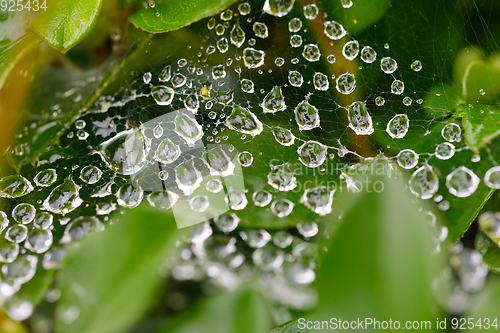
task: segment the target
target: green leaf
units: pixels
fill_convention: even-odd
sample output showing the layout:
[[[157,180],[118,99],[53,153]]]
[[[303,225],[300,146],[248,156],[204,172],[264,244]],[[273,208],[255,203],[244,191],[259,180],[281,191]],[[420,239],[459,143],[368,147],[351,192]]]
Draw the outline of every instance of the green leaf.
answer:
[[[64,53],[77,44],[88,34],[93,27],[97,19],[102,4],[102,0],[74,0],[70,1],[62,0],[52,0],[47,2],[47,10],[43,12],[32,22],[32,26],[35,31],[47,41],[50,45]]]
[[[45,292],[50,285],[53,280],[55,270],[46,270],[40,265],[37,269],[35,276],[28,282],[22,286],[18,293],[16,293],[16,297],[24,300],[28,300],[35,307],[41,302]]]
[[[482,60],[477,60],[470,62],[465,71],[462,81],[462,97],[469,101],[493,101],[500,93],[500,71]]]
[[[356,320],[356,318],[394,318],[403,323],[407,320],[433,320],[432,310],[434,305],[431,286],[437,265],[441,263],[440,256],[431,254],[435,245],[432,244],[425,216],[413,202],[415,200],[399,181],[380,176],[366,178],[373,185],[360,193],[345,193],[337,198],[336,207],[342,207],[343,213],[339,226],[332,236],[326,252],[317,271],[317,284],[320,302],[318,308],[320,319],[335,317],[344,320]]]
[[[432,88],[426,95],[424,105],[424,110],[432,116],[437,117],[444,116],[449,114],[456,110],[460,96],[460,89],[454,85],[448,84],[442,85],[437,85]]]
[[[161,33],[178,29],[212,15],[222,10],[236,1],[234,0],[201,0],[195,1],[179,0],[161,1],[157,0],[154,8],[143,8],[128,18],[136,26],[146,31],[153,33]]]
[[[463,316],[463,318],[474,318],[474,324],[481,318],[483,327],[475,326],[474,329],[468,329],[467,332],[484,332],[486,328],[485,324],[488,317],[490,325],[488,329],[497,330],[499,325],[498,318],[498,310],[500,307],[500,279],[495,276],[488,281],[485,286],[474,298],[470,308]],[[497,325],[496,327],[490,324]]]
[[[342,24],[347,31],[352,34],[361,31],[377,22],[391,6],[391,0],[360,0],[356,1],[352,1],[352,6],[347,10],[343,9],[340,1],[330,1],[324,2],[325,11],[330,14],[332,19]]]
[[[270,306],[266,299],[258,292],[250,287],[241,287],[233,292],[223,292],[214,296],[207,296],[201,300],[195,305],[169,323],[162,332],[167,333],[195,333],[207,331],[221,333],[263,333],[268,332],[272,326],[272,321],[270,313]]]
[[[478,252],[482,254],[483,258],[483,263],[487,265],[488,269],[492,272],[500,274],[500,249],[496,243],[495,243],[487,236],[481,231],[476,234],[475,243],[475,247]]]
[[[493,139],[500,136],[500,106],[496,105],[488,105],[472,104],[467,107],[463,106],[459,108],[459,112],[462,117],[462,122],[464,129],[465,142],[477,152],[480,149],[491,143]]]
[[[109,333],[126,331],[143,315],[157,295],[157,290],[162,279],[159,274],[159,267],[170,254],[176,239],[176,223],[169,213],[157,211],[142,206],[129,211],[102,232],[90,235],[68,253],[67,258],[61,270],[61,277],[58,285],[62,293],[58,303],[56,332],[91,333]],[[79,315],[75,321],[71,323],[66,314],[76,307],[79,311]]]

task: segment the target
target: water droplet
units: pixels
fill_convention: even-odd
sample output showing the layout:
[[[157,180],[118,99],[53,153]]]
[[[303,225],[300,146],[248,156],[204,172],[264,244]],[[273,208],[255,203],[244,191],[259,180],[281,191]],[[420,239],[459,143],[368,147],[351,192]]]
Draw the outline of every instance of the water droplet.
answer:
[[[336,57],[332,54],[331,54],[327,56],[327,61],[331,64],[335,63],[336,61]],[[335,77],[333,73],[332,78],[334,78]]]
[[[46,212],[40,212],[35,216],[34,223],[35,227],[43,229],[48,229],[52,226],[53,222],[53,217],[50,213]]]
[[[375,98],[375,104],[378,106],[383,106],[385,103],[385,99],[381,96],[379,96]]]
[[[252,254],[252,259],[256,266],[257,266],[264,270],[270,271],[274,271],[281,267],[284,261],[284,255],[282,251],[272,246],[266,246],[256,250]]]
[[[403,104],[406,106],[410,106],[412,103],[412,99],[409,97],[407,96],[403,98]]]
[[[12,214],[13,219],[18,223],[27,224],[31,223],[34,219],[35,218],[36,210],[34,206],[30,204],[26,203],[23,203],[19,204],[13,209]]]
[[[28,232],[28,237],[25,243],[25,247],[29,250],[38,254],[46,252],[52,245],[53,241],[53,236],[51,232],[47,230],[41,229],[33,229]]]
[[[226,21],[228,21],[232,19],[233,13],[231,9],[225,9],[220,15],[221,20]]]
[[[231,209],[236,210],[241,210],[245,208],[248,202],[247,198],[246,197],[244,192],[238,191],[233,190],[228,192],[225,196],[225,201],[229,206]]]
[[[223,188],[223,186],[222,182],[218,179],[215,178],[208,181],[205,186],[206,190],[212,193],[216,193],[220,192]]]
[[[347,107],[349,123],[349,127],[354,130],[357,135],[367,135],[372,134],[374,130],[373,126],[372,119],[369,113],[365,102],[356,101]]]
[[[229,45],[228,41],[226,37],[222,37],[221,39],[217,41],[217,49],[221,52],[219,53],[224,53],[228,51]]]
[[[210,204],[210,203],[207,196],[203,195],[195,195],[195,196],[191,198],[188,202],[189,205],[192,210],[196,212],[203,212],[207,210]]]
[[[177,62],[178,66],[182,68],[183,67],[187,65],[187,60],[183,58],[179,59]]]
[[[353,3],[352,0],[341,0],[342,7],[344,8],[348,8],[352,7]]]
[[[82,129],[86,126],[86,122],[84,120],[80,119],[75,122],[75,127],[78,129]]]
[[[358,41],[354,40],[355,41],[350,41],[345,44],[342,50],[343,55],[346,59],[351,61],[355,59],[359,53],[359,45]]]
[[[244,63],[247,68],[257,68],[263,65],[264,63],[265,52],[263,51],[252,48],[245,48],[243,51],[243,56]]]
[[[239,153],[238,156],[239,163],[244,167],[249,167],[253,162],[253,157],[251,153],[247,151],[246,151]]]
[[[225,177],[229,175],[233,174],[234,169],[235,165],[226,154],[223,149],[219,148],[214,149],[210,150],[204,152],[203,161],[209,169],[212,176],[220,176]]]
[[[474,172],[467,168],[463,166],[457,168],[447,175],[446,180],[446,185],[448,189],[451,194],[457,197],[463,198],[469,196],[475,192],[479,184],[480,180]]]
[[[159,75],[158,80],[161,82],[168,82],[171,78],[171,66],[169,65],[165,67]],[[215,19],[214,22],[213,20],[214,24],[215,24]]]
[[[285,61],[282,57],[277,57],[275,60],[275,62],[276,66],[280,67],[284,65]]]
[[[303,194],[300,200],[303,204],[318,215],[323,216],[330,213],[332,209],[334,191],[329,189],[325,186],[321,186],[319,187],[306,189]]]
[[[180,165],[175,168],[175,178],[177,186],[180,190],[184,192],[185,195],[189,195],[195,190],[199,187],[202,181],[202,173],[195,168],[193,160]]]
[[[389,74],[393,73],[397,70],[398,66],[396,60],[392,59],[394,58],[387,57],[385,57],[381,59],[380,65],[381,69],[384,73]]]
[[[174,120],[175,127],[175,131],[178,135],[184,139],[189,146],[194,146],[194,143],[202,138],[204,133],[203,132],[202,127],[198,124],[196,120],[192,118],[188,115],[182,112],[178,112]]]
[[[178,199],[179,199],[179,195],[170,191],[155,191],[157,192],[152,192],[147,196],[147,200],[151,206],[162,210],[167,210],[174,206]]]
[[[300,130],[310,130],[320,126],[320,118],[319,113],[316,107],[312,105],[306,100],[303,100],[295,109],[295,119],[298,125]]]
[[[10,263],[12,262],[18,257],[19,253],[19,246],[17,243],[3,242],[0,246],[0,262],[5,263]]]
[[[294,206],[293,202],[292,202],[287,199],[278,199],[272,203],[270,209],[271,207],[271,212],[275,215],[280,218],[288,216],[292,211]]]
[[[297,225],[296,227],[298,231],[303,237],[308,238],[315,236],[318,233],[319,229],[317,223],[312,221],[308,221],[304,222],[305,221],[300,221]]]
[[[196,93],[191,93],[193,94],[189,94],[184,100],[184,105],[187,110],[195,114],[198,111],[199,107],[199,102],[198,97]]]
[[[263,125],[253,113],[247,109],[239,105],[234,105],[232,113],[227,117],[226,122],[226,126],[231,129],[241,133],[248,134],[253,136],[257,135],[261,133],[263,129]]]
[[[303,164],[308,167],[313,168],[317,167],[324,163],[326,159],[327,155],[326,151],[326,147],[320,143],[316,141],[311,140],[303,143],[297,150],[299,161]]]
[[[419,72],[422,68],[422,64],[420,60],[415,60],[411,65],[411,69],[415,71],[415,72]]]
[[[158,105],[162,105],[162,106],[171,104],[175,94],[174,90],[172,88],[160,85],[152,88],[151,91],[153,97]]]
[[[481,159],[480,155],[476,153],[471,157],[471,162],[476,163],[480,161]]]
[[[98,182],[101,178],[102,176],[102,172],[98,167],[89,165],[83,168],[80,173],[80,179],[87,184],[94,184]]]
[[[366,63],[371,63],[375,62],[377,55],[376,51],[371,47],[369,46],[365,46],[361,51],[361,59]]]
[[[409,120],[406,114],[398,114],[393,117],[388,123],[386,129],[386,131],[392,138],[399,139],[403,138],[407,133],[409,128]]]
[[[283,94],[280,86],[275,86],[264,98],[260,105],[262,108],[264,113],[273,113],[285,110],[286,106]]]
[[[101,149],[99,153],[102,159],[111,170],[123,175],[130,175],[135,173],[142,169],[146,163],[150,148],[150,143],[141,130],[129,130],[125,131],[122,131],[112,138],[101,144]]]
[[[140,186],[136,184],[124,184],[118,191],[116,194],[117,202],[120,206],[131,208],[137,207],[143,200],[144,192]]]
[[[225,233],[228,233],[234,231],[237,227],[240,221],[240,218],[235,214],[231,212],[227,213],[224,213],[214,217],[214,223],[219,230]]]
[[[416,170],[412,175],[409,181],[409,187],[412,193],[422,199],[429,199],[436,193],[439,188],[439,181],[438,177],[431,166],[425,165]]]
[[[183,86],[186,82],[187,80],[186,76],[180,73],[177,73],[172,76],[172,86],[175,88],[179,88]]]
[[[247,2],[243,3],[241,3],[238,7],[238,9],[241,15],[245,16],[249,14],[251,11],[251,7],[249,3]]]
[[[286,15],[292,10],[295,0],[266,0],[266,1],[263,7],[263,11],[271,15],[279,17],[282,17]]]
[[[230,33],[230,40],[232,44],[239,48],[243,45],[244,41],[245,41],[246,35],[243,29],[242,29],[238,23],[235,23]]]
[[[303,83],[304,80],[302,74],[299,72],[295,70],[291,71],[289,71],[288,79],[291,85],[295,87],[300,87]]]
[[[301,36],[297,34],[295,34],[290,37],[290,43],[292,47],[297,48],[301,46],[303,42],[303,40]]]
[[[268,205],[271,201],[273,197],[272,194],[265,190],[258,190],[260,191],[255,191],[252,196],[252,199],[255,205],[259,207],[264,207]]]
[[[302,21],[298,18],[293,18],[289,21],[288,26],[288,28],[290,32],[298,32],[302,27]]]
[[[411,169],[415,167],[418,163],[419,157],[419,155],[412,150],[408,149],[404,149],[399,152],[397,156],[397,161],[400,167],[404,168],[405,169]]]
[[[268,36],[268,28],[266,24],[259,22],[254,22],[253,27],[253,31],[256,36],[260,38],[267,38]]]
[[[145,84],[149,84],[150,83],[152,78],[152,74],[149,72],[145,73],[144,73],[143,77],[143,81]]]
[[[309,20],[312,20],[316,18],[319,12],[318,7],[314,4],[309,4],[303,7],[303,9],[305,18]]]
[[[273,166],[271,166],[271,170],[267,177],[268,179],[268,184],[274,188],[280,191],[289,191],[294,189],[297,185],[296,177],[290,167],[289,163],[284,163],[284,164]]]
[[[26,239],[28,232],[28,228],[24,225],[15,225],[8,228],[5,233],[5,240],[6,238],[9,242],[16,243],[20,243]]]
[[[28,194],[33,191],[33,187],[30,181],[20,175],[13,175],[4,177],[0,181],[0,197],[13,198],[18,198]]]
[[[154,137],[158,139],[163,136],[163,128],[162,126],[158,124],[153,130],[153,133]]]
[[[48,187],[52,185],[57,179],[57,173],[55,169],[46,169],[41,171],[36,175],[34,179],[34,183],[38,186],[44,187]]]
[[[217,24],[217,26],[215,28],[216,34],[219,35],[219,36],[224,34],[225,30],[224,26],[221,24]]]
[[[308,44],[304,46],[304,48],[302,54],[305,59],[311,62],[315,62],[319,60],[321,55],[321,54],[320,50],[318,46],[314,44]]]
[[[324,27],[324,32],[330,39],[334,40],[338,40],[344,37],[347,33],[344,28],[341,24],[335,21],[327,21],[324,23],[325,29]]]
[[[168,179],[169,175],[169,174],[166,170],[162,170],[158,172],[158,178],[162,181],[164,181]]]
[[[393,94],[400,95],[404,92],[404,83],[401,81],[396,79],[396,81],[395,79],[391,85],[391,91]]]
[[[60,242],[64,244],[68,244],[76,240],[83,238],[92,232],[100,232],[104,230],[104,226],[99,219],[93,216],[80,216],[71,221],[66,227],[63,236],[60,241]]]
[[[261,229],[260,230],[254,229],[248,229],[250,230],[240,231],[240,237],[252,248],[261,248],[267,244],[271,239],[271,235],[265,230]]]
[[[349,94],[353,92],[355,90],[356,86],[356,82],[354,74],[347,72],[338,76],[336,80],[336,90],[343,94]]]
[[[449,142],[445,142],[440,144],[439,143],[436,147],[435,152],[436,157],[442,160],[445,160],[449,159],[454,156],[455,152],[455,146]]]
[[[485,184],[489,187],[495,189],[500,189],[500,166],[495,166],[491,168],[485,173],[484,180]]]
[[[295,138],[295,137],[290,130],[279,127],[273,127],[272,130],[274,136],[277,142],[284,146],[290,146],[294,144]]]
[[[177,160],[182,153],[179,146],[174,144],[169,138],[165,138],[158,146],[154,158],[161,163],[168,164],[172,163]]]
[[[460,142],[461,140],[461,129],[459,125],[455,123],[450,123],[446,125],[445,125],[442,130],[441,132],[442,136],[446,141],[451,142]]]
[[[329,89],[329,84],[328,77],[324,74],[319,72],[314,74],[313,79],[314,85],[317,90],[325,91]]]
[[[44,201],[41,209],[49,211],[55,214],[66,214],[72,211],[81,205],[83,202],[79,195],[79,191],[81,187],[76,184],[70,177],[61,184],[54,188],[47,198]]]
[[[241,88],[243,92],[249,93],[253,93],[254,91],[254,85],[253,81],[252,81],[248,79],[242,79],[241,82]]]

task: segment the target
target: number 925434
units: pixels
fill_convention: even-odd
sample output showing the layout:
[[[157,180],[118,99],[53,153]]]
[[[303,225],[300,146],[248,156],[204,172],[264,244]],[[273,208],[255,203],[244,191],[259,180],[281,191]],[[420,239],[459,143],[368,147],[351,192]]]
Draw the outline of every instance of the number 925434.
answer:
[[[46,0],[0,0],[0,11],[5,12],[33,11],[37,12],[41,10],[47,11]]]

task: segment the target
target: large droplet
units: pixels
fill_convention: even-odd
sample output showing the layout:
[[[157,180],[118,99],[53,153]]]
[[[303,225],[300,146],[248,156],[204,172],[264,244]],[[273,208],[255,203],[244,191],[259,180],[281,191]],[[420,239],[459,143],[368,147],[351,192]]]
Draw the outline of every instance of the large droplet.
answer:
[[[248,79],[242,79],[241,82],[241,88],[243,92],[250,93],[254,93],[254,85],[253,81],[252,81]]]
[[[398,80],[394,80],[392,84],[391,85],[391,92],[396,95],[400,95],[403,94],[404,90],[404,84],[402,81]]]
[[[313,77],[313,81],[315,89],[323,91],[325,91],[329,89],[329,83],[328,78],[325,74],[318,72],[316,73],[315,73]]]
[[[274,188],[280,191],[289,191],[294,189],[297,185],[296,177],[290,167],[289,163],[284,163],[284,164],[273,166],[271,166],[271,170],[267,177],[268,179],[268,184]]]
[[[485,184],[489,187],[495,189],[500,189],[500,166],[495,166],[491,168],[485,173],[484,180]]]
[[[404,137],[407,133],[409,128],[409,120],[406,114],[398,114],[393,117],[388,123],[386,128],[386,132],[393,138],[400,139]]]
[[[28,232],[28,228],[24,225],[15,225],[8,228],[5,233],[5,239],[9,241],[9,242],[16,243],[16,244],[20,243],[26,239]]]
[[[238,23],[235,23],[230,33],[230,42],[238,48],[244,43],[246,36],[245,32],[244,31],[240,26]]]
[[[319,113],[316,107],[311,104],[306,100],[303,100],[295,109],[295,118],[300,130],[310,130],[320,126],[320,118]]]
[[[160,105],[164,106],[166,105],[170,105],[173,100],[175,93],[175,91],[171,88],[166,86],[160,85],[156,86],[151,89],[151,93],[157,104]]]
[[[327,21],[324,23],[325,29],[324,27],[324,32],[330,39],[335,40],[342,39],[340,38],[344,37],[347,33],[344,28],[341,24],[334,21]]]
[[[238,225],[240,221],[240,218],[235,214],[231,212],[229,213],[224,213],[213,218],[214,222],[214,223],[219,230],[225,233],[228,233],[235,230]]]
[[[197,170],[195,166],[193,160],[182,164],[175,168],[175,180],[179,189],[184,192],[185,195],[190,195],[193,191],[199,187],[203,179],[201,172]]]
[[[263,7],[263,11],[271,15],[279,17],[282,17],[286,15],[292,10],[295,0],[266,0],[266,1]]]
[[[271,212],[275,215],[280,218],[290,215],[293,209],[294,205],[290,200],[282,198],[283,199],[278,199],[271,204]]]
[[[445,143],[438,144],[436,147],[435,152],[435,156],[441,160],[445,160],[449,159],[454,156],[455,152],[455,146],[452,144],[448,142],[443,142]]]
[[[272,130],[274,136],[277,142],[284,146],[289,146],[293,145],[295,140],[295,136],[293,134],[290,130],[279,127],[273,127]]]
[[[439,180],[437,176],[432,167],[428,165],[424,165],[415,171],[412,175],[409,181],[409,185],[411,192],[422,199],[428,199],[432,197],[436,193],[439,188]]]
[[[396,71],[398,67],[396,60],[392,59],[394,58],[387,57],[385,57],[381,59],[380,66],[382,71],[387,74],[390,74]]]
[[[329,189],[325,186],[322,186],[314,188],[306,189],[303,194],[300,200],[303,204],[317,214],[323,216],[330,213],[332,209],[334,191]]]
[[[183,86],[186,82],[187,80],[186,76],[181,73],[177,73],[172,76],[172,86],[175,88],[179,88]]]
[[[47,198],[44,201],[41,209],[49,211],[55,214],[66,214],[72,211],[81,205],[83,202],[79,195],[79,191],[81,187],[76,184],[70,177],[61,184],[54,188]]]
[[[104,230],[104,226],[99,219],[93,216],[80,216],[75,219],[69,223],[66,227],[65,231],[62,238],[61,238],[60,242],[64,244],[68,244],[75,240],[81,239],[86,236],[92,232],[100,232]]]
[[[295,70],[289,72],[288,79],[291,85],[295,87],[299,87],[303,84],[304,80],[303,77],[301,73]]]
[[[98,152],[103,160],[110,169],[117,173],[124,175],[131,175],[141,170],[146,163],[150,148],[150,140],[146,138],[141,130],[127,130],[119,133],[115,136],[107,141],[101,144],[101,150]]]
[[[313,168],[317,167],[324,163],[327,156],[326,147],[320,143],[316,141],[311,140],[307,141],[300,146],[297,151],[299,157],[299,161],[303,164],[308,167]]]
[[[272,113],[285,110],[286,106],[283,94],[280,86],[275,86],[264,98],[260,105],[263,109],[264,113]]]
[[[260,134],[263,130],[263,126],[259,119],[252,112],[238,104],[234,105],[232,113],[227,117],[226,121],[226,125],[231,129],[245,134],[249,134],[253,136]]]
[[[359,45],[358,41],[354,40],[355,41],[350,41],[345,44],[342,50],[343,55],[346,59],[351,61],[355,59],[359,53]]]
[[[455,123],[450,123],[446,125],[445,125],[442,130],[441,132],[442,136],[446,141],[451,142],[460,142],[461,140],[461,129],[459,125]]]
[[[42,229],[33,229],[28,233],[28,237],[25,243],[25,247],[29,250],[36,253],[43,253],[47,251],[52,245],[53,241],[53,236],[51,231]]]
[[[265,52],[263,51],[252,48],[245,48],[243,52],[243,56],[244,63],[247,68],[257,68],[263,65],[264,63]]]
[[[156,151],[154,156],[155,160],[164,164],[168,164],[172,163],[178,159],[182,153],[179,146],[175,144],[168,138],[166,138],[159,144]]]
[[[175,127],[175,131],[178,135],[184,139],[189,146],[194,146],[195,142],[199,140],[203,137],[203,131],[201,126],[197,122],[197,121],[186,114],[182,112],[178,112],[174,120]]]
[[[120,188],[116,194],[117,202],[120,206],[130,208],[134,208],[138,206],[142,201],[144,196],[144,192],[142,188],[138,185],[133,183],[128,183],[130,184],[125,184]]]
[[[248,201],[245,195],[246,194],[240,191],[232,190],[225,195],[225,202],[228,204],[231,209],[236,210],[241,210],[245,208],[248,203]]]
[[[320,50],[318,46],[314,44],[308,44],[304,46],[304,48],[302,54],[305,59],[311,62],[315,62],[319,60],[321,55],[321,54]]]
[[[18,198],[30,193],[33,189],[31,182],[27,180],[27,179],[20,175],[12,175],[4,177],[0,181],[0,197],[13,198]]]
[[[235,166],[234,164],[226,154],[222,148],[216,148],[205,152],[203,157],[203,161],[209,169],[212,176],[220,176],[225,177],[229,175],[233,174]]]
[[[147,196],[147,200],[150,204],[153,207],[164,210],[171,209],[169,208],[173,207],[179,198],[179,195],[173,192],[169,191],[155,191],[157,192],[152,192]]]
[[[268,205],[271,201],[273,197],[272,194],[265,190],[261,190],[254,192],[252,196],[252,199],[255,205],[259,207],[264,207]]]
[[[376,60],[377,54],[375,50],[371,47],[369,46],[365,46],[361,51],[361,59],[366,63],[372,63]]]
[[[354,130],[357,135],[367,135],[372,134],[374,130],[373,126],[372,119],[369,113],[365,102],[356,101],[347,107],[349,123],[349,127]]]
[[[35,216],[34,223],[35,227],[43,229],[48,229],[52,226],[53,222],[53,215],[47,212],[40,212]]]
[[[446,180],[446,185],[450,193],[455,196],[462,198],[467,197],[474,193],[477,189],[480,181],[479,177],[471,170],[463,166],[457,168],[447,175]]]
[[[9,284],[14,285],[20,285],[25,283],[31,280],[35,274],[38,261],[38,257],[31,255],[27,255],[25,256],[19,257],[11,263],[4,264],[1,269],[3,276],[3,280]]]
[[[27,224],[31,223],[34,219],[35,218],[36,210],[34,206],[30,204],[26,203],[21,203],[16,206],[12,211],[12,216],[15,221],[19,223],[26,224]]]
[[[355,90],[356,86],[356,80],[354,74],[347,72],[338,76],[336,80],[336,90],[343,94],[349,94],[353,92]]]
[[[94,184],[98,182],[101,178],[102,176],[102,172],[98,167],[89,165],[90,166],[86,166],[81,170],[80,175],[80,179],[87,184]]]
[[[418,163],[419,157],[419,155],[412,150],[408,149],[404,149],[399,152],[397,156],[397,162],[399,166],[405,169],[411,169],[415,167]]]
[[[260,38],[267,38],[268,36],[268,28],[266,25],[266,24],[259,22],[254,22],[253,26],[253,30],[255,35]]]
[[[57,173],[55,169],[46,169],[41,171],[35,176],[34,181],[37,186],[46,187],[48,187],[52,185],[57,179]]]

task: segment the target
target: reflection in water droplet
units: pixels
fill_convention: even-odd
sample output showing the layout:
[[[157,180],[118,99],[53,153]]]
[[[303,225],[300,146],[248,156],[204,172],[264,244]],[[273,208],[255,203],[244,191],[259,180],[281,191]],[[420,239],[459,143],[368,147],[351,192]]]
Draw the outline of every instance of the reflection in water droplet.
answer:
[[[166,210],[171,208],[171,207],[175,205],[175,204],[179,198],[179,195],[170,191],[155,191],[157,192],[152,192],[147,196],[147,200],[151,206],[162,210]]]
[[[294,206],[293,202],[292,202],[287,199],[278,199],[272,203],[270,209],[271,207],[271,212],[275,215],[280,218],[288,216],[292,211]]]
[[[74,210],[82,204],[83,202],[79,195],[79,191],[81,187],[76,184],[70,177],[61,184],[56,187],[52,191],[43,203],[41,209],[49,211],[55,214],[66,214]]]
[[[397,156],[397,161],[400,167],[404,168],[405,169],[411,169],[415,167],[418,163],[419,157],[419,155],[412,150],[408,149],[404,149],[399,152]]]
[[[241,88],[243,92],[249,93],[253,93],[254,91],[254,85],[253,81],[252,81],[248,79],[242,79],[241,82]]]
[[[267,177],[268,177],[268,184],[274,188],[280,191],[289,191],[294,189],[297,185],[296,177],[294,175],[288,163],[283,164],[274,166],[271,166],[271,170]]]
[[[346,59],[351,61],[355,59],[359,53],[359,45],[358,41],[354,40],[355,41],[350,41],[345,44],[342,50],[343,55]]]
[[[195,168],[193,160],[182,164],[175,168],[175,178],[178,188],[183,191],[185,195],[190,195],[193,191],[199,187],[202,181],[202,173]]]
[[[228,205],[229,205],[231,209],[236,210],[241,210],[245,208],[248,202],[247,197],[246,199],[245,193],[238,191],[233,190],[228,192],[225,196],[225,200]]]
[[[264,207],[268,205],[271,201],[273,197],[272,194],[265,190],[261,190],[254,192],[252,196],[252,199],[255,205],[259,207]]]
[[[76,240],[83,238],[92,232],[100,232],[104,230],[104,226],[99,219],[93,216],[80,216],[73,220],[67,225],[63,236],[60,241],[60,242],[64,244],[68,244]]]
[[[500,166],[495,166],[491,168],[485,173],[484,180],[485,184],[489,187],[495,189],[500,189]]]
[[[203,137],[203,131],[201,126],[197,122],[197,121],[188,115],[182,112],[178,112],[174,120],[175,127],[175,131],[178,135],[184,139],[189,146],[194,146],[195,142],[199,140]]]
[[[223,188],[223,184],[222,183],[219,179],[215,178],[208,181],[207,182],[205,186],[206,190],[212,193],[216,193],[220,192]]]
[[[298,18],[293,18],[289,21],[288,26],[288,28],[290,32],[298,32],[302,27],[302,21]]]
[[[53,236],[51,232],[47,230],[41,229],[33,229],[28,232],[28,237],[25,243],[25,247],[29,250],[38,254],[46,252],[52,245],[53,241]]]
[[[380,66],[383,72],[387,74],[389,74],[393,73],[397,70],[398,66],[396,60],[392,59],[394,58],[387,57],[385,57],[381,59]]]
[[[404,92],[404,84],[402,81],[398,80],[394,80],[392,84],[391,85],[391,91],[393,94],[400,95]]]
[[[256,36],[260,38],[267,38],[268,36],[268,28],[266,25],[266,24],[259,22],[254,22],[253,27],[253,31]]]
[[[410,188],[411,192],[422,199],[429,199],[436,193],[439,188],[439,181],[438,177],[431,166],[425,165],[415,171],[412,175],[409,181]]]
[[[324,27],[324,32],[330,39],[334,40],[338,40],[344,37],[347,33],[344,28],[341,24],[335,21],[327,21],[324,23],[325,29]]]
[[[239,105],[234,105],[232,113],[227,118],[225,123],[227,127],[238,132],[255,136],[261,133],[263,129],[263,125],[253,113],[247,109]]]
[[[101,178],[102,176],[102,172],[98,167],[89,165],[90,166],[86,166],[81,170],[80,174],[80,178],[84,183],[89,184],[94,184],[98,182]]]
[[[451,142],[460,142],[461,140],[461,129],[459,125],[455,123],[450,123],[446,125],[445,125],[442,130],[441,132],[442,136],[446,141]]]
[[[343,94],[349,94],[353,92],[355,90],[356,86],[356,82],[354,74],[347,72],[338,76],[336,80],[336,90]]]
[[[474,193],[479,185],[480,179],[474,172],[467,168],[463,166],[457,168],[447,175],[446,180],[446,185],[450,193],[455,196],[462,198],[467,197]]]
[[[329,189],[325,186],[321,186],[314,188],[306,189],[301,197],[300,202],[317,214],[323,216],[330,213],[332,209],[334,191]]]
[[[371,63],[375,62],[377,55],[376,51],[371,47],[369,46],[365,46],[361,51],[361,59],[366,63]]]
[[[386,131],[392,138],[399,139],[403,138],[407,133],[409,128],[409,120],[406,114],[398,114],[393,117],[388,123],[386,129]]]
[[[271,235],[265,230],[261,229],[260,230],[254,229],[248,229],[250,230],[240,231],[240,237],[252,248],[261,248],[267,244],[271,239]]]
[[[286,15],[292,10],[295,0],[266,0],[266,1],[263,7],[263,11],[271,15],[278,17],[282,17]]]
[[[55,169],[46,169],[41,171],[36,175],[34,179],[34,183],[38,186],[44,187],[48,187],[52,185],[57,179],[57,173]]]
[[[172,103],[175,93],[175,91],[171,88],[166,86],[160,85],[152,88],[151,91],[153,97],[158,105],[163,105],[161,106],[169,105]]]
[[[354,130],[357,135],[367,135],[372,134],[374,130],[373,126],[372,119],[369,113],[365,102],[356,101],[347,107],[349,123],[349,127]]]
[[[13,198],[18,198],[23,196],[29,193],[33,190],[33,186],[27,179],[20,175],[12,175],[4,177],[0,181],[0,197]]]
[[[439,143],[436,147],[435,152],[436,157],[442,160],[445,160],[449,159],[454,156],[455,152],[455,146],[449,142],[445,142],[440,144]]]
[[[154,156],[155,160],[164,164],[168,164],[172,163],[177,160],[180,155],[181,157],[181,151],[179,146],[174,144],[168,137],[159,144],[156,151]]]
[[[28,230],[26,226],[22,225],[15,225],[8,228],[5,233],[5,240],[6,238],[9,242],[16,243],[20,243],[26,239],[28,232]]]
[[[244,41],[245,41],[246,35],[243,29],[242,29],[238,23],[235,23],[230,33],[230,40],[232,44],[239,48],[243,45]]]
[[[296,226],[298,231],[303,237],[308,238],[315,236],[318,232],[319,230],[317,223],[316,223],[312,221],[308,221],[306,222],[300,221]]]
[[[240,221],[240,218],[235,214],[231,212],[227,213],[227,212],[214,217],[214,223],[219,230],[225,233],[228,233],[234,231],[237,227]]]
[[[26,224],[27,224],[31,223],[34,219],[35,218],[36,210],[34,206],[30,204],[26,203],[21,203],[16,206],[12,211],[12,216],[15,221],[19,223]]]
[[[302,74],[299,72],[294,70],[289,72],[288,79],[291,85],[295,87],[300,87],[303,83],[304,80]]]
[[[295,115],[295,119],[298,125],[300,130],[310,130],[320,126],[320,118],[319,113],[316,107],[311,104],[306,100],[305,100],[298,104],[294,111]]]
[[[298,148],[297,152],[299,157],[299,161],[303,164],[308,167],[313,168],[317,167],[324,163],[326,159],[327,155],[326,151],[326,147],[320,143],[316,141],[311,140],[305,142]]]
[[[144,194],[143,189],[139,185],[135,184],[125,184],[116,192],[117,203],[121,206],[129,208],[134,208],[138,206],[142,202]]]
[[[247,151],[245,151],[238,154],[238,158],[240,165],[242,165],[244,167],[249,167],[253,162],[253,157],[251,153]]]
[[[265,113],[272,113],[285,110],[286,106],[283,94],[280,86],[274,86],[270,92],[266,95],[260,105]]]
[[[309,4],[303,7],[303,9],[305,18],[309,20],[312,20],[316,18],[319,12],[319,11],[318,7],[314,4]]]
[[[293,145],[295,141],[295,137],[290,130],[279,127],[273,127],[272,130],[274,136],[277,142],[284,146],[289,146]]]
[[[245,66],[248,68],[257,68],[263,65],[264,63],[265,52],[263,51],[252,48],[245,48],[243,52],[243,56],[242,57],[244,61]]]
[[[311,62],[315,62],[319,60],[321,55],[321,54],[320,50],[318,46],[314,44],[308,44],[304,46],[304,48],[302,54],[305,59]]]

